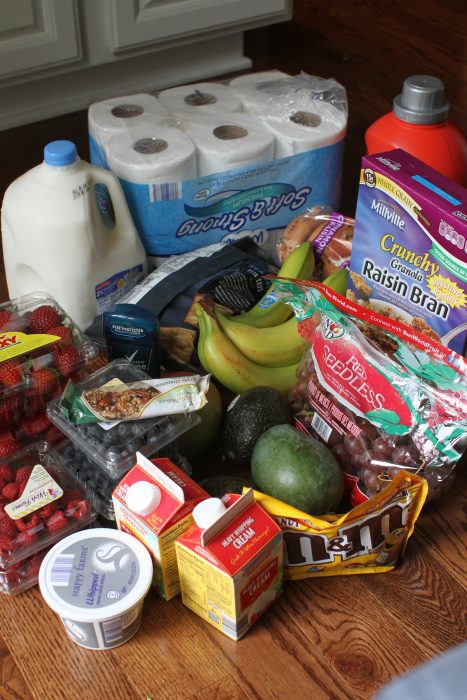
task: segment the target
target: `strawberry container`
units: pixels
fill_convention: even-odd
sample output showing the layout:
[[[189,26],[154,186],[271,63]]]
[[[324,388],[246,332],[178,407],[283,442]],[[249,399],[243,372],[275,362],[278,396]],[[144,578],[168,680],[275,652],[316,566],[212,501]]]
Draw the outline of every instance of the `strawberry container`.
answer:
[[[0,590],[9,593],[24,589],[35,582],[38,561],[34,556],[47,550],[54,544],[67,535],[90,526],[96,518],[96,511],[93,501],[79,483],[66,471],[52,452],[42,452],[43,443],[36,443],[22,449],[12,457],[2,460],[0,470]]]
[[[58,439],[59,433],[51,424],[46,415],[46,404],[52,397],[60,395],[69,378],[81,377],[83,367],[98,354],[98,348],[78,328],[72,320],[50,295],[43,293],[32,293],[0,305],[0,460],[18,450],[21,446],[44,439],[51,443]]]
[[[90,459],[88,455],[70,441],[65,441],[52,450],[55,457],[72,476],[82,485],[93,500],[98,514],[108,520],[116,520],[112,498],[112,493],[118,484],[120,479],[112,479]],[[191,476],[192,470],[188,461],[171,447],[169,445],[150,457],[168,457],[187,474]]]
[[[171,443],[182,434],[198,423],[200,419],[196,412],[148,418],[141,420],[85,424],[75,425],[67,419],[61,407],[61,402],[59,398],[50,402],[47,407],[47,414],[51,422],[63,432],[74,444],[80,450],[112,480],[117,480],[133,466],[136,460],[135,456],[138,451],[147,457],[153,456],[163,448],[166,450]],[[127,384],[151,379],[148,375],[126,359],[117,359],[95,372],[77,385],[79,391],[95,389],[116,379]]]

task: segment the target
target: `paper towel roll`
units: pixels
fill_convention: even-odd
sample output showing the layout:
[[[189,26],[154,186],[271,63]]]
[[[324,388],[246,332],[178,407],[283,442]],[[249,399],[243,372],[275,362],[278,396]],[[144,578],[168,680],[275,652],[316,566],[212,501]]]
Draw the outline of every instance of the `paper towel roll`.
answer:
[[[135,130],[114,136],[108,142],[107,151],[109,167],[120,178],[128,181],[142,184],[179,182],[196,178],[196,153],[194,144],[188,135],[178,128],[161,126],[157,126]]]
[[[239,97],[242,103],[244,111],[251,114],[258,114],[263,112],[268,103],[273,104],[274,98],[285,93],[290,91],[290,81],[294,79],[286,73],[278,70],[272,70],[260,72],[252,73],[237,77],[230,81],[229,85]]]
[[[297,99],[295,106],[284,108],[279,105],[276,109],[272,109],[268,116],[259,118],[267,129],[273,133],[275,138],[275,158],[282,158],[337,143],[344,138],[346,131],[347,119],[345,114],[331,104],[320,100]]]
[[[121,134],[133,129],[141,127],[148,127],[169,116],[168,110],[156,97],[143,93],[107,99],[93,104],[88,109],[88,128],[90,136],[94,139],[105,156],[108,139],[117,134]]]
[[[265,129],[259,122],[241,115],[227,114],[209,118],[187,120],[183,122],[183,127],[195,144],[197,153],[197,165],[199,177],[213,173],[269,161],[273,159],[274,149],[274,136]]]
[[[240,99],[228,86],[218,83],[203,82],[195,84],[180,86],[162,91],[159,95],[159,99],[172,114],[189,113],[205,113],[222,111],[223,112],[242,112],[242,105]]]

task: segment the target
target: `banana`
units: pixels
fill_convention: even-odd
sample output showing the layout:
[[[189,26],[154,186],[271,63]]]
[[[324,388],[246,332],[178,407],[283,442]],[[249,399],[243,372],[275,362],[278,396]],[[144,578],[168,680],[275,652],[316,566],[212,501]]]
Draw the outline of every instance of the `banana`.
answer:
[[[234,344],[241,353],[251,361],[263,366],[278,367],[292,364],[299,361],[304,351],[306,344],[305,340],[298,334],[298,324],[294,315],[282,324],[268,328],[259,328],[236,322],[216,309],[215,314],[220,327],[225,334]]]
[[[298,363],[291,364],[283,367],[265,367],[257,364],[244,357],[226,335],[222,331],[215,318],[207,313],[200,304],[195,304],[194,309],[198,319],[200,335],[198,349],[201,345],[200,358],[206,371],[211,372],[215,378],[231,391],[238,394],[257,386],[269,386],[277,389],[285,393],[291,390],[295,383]]]
[[[257,304],[246,312],[235,317],[235,320],[240,323],[258,328],[263,328],[276,326],[286,321],[292,315],[292,311],[291,307],[281,301],[273,301],[264,305],[264,298],[274,290],[274,282],[270,288]],[[286,259],[277,273],[280,277],[301,279],[306,280],[310,279],[313,273],[315,261],[312,245],[307,241],[294,249]]]
[[[336,270],[323,280],[323,284],[327,286],[335,291],[340,295],[345,296],[347,291],[348,283],[348,268],[344,268]]]

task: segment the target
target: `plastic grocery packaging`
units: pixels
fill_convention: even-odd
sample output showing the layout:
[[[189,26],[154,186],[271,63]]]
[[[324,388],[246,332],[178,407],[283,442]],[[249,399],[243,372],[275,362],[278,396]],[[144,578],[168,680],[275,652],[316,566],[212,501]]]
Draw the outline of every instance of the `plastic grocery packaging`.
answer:
[[[41,443],[35,443],[18,452],[13,456],[2,460],[1,475],[3,505],[0,520],[1,531],[0,554],[0,592],[11,594],[21,592],[36,584],[40,564],[45,552],[58,541],[70,534],[88,527],[92,524],[96,516],[93,499],[88,497],[83,488],[71,477],[52,453],[43,453]]]
[[[85,328],[97,314],[119,299],[121,295],[147,273],[147,262],[143,246],[137,233],[118,179],[109,171],[93,166],[79,158],[74,144],[69,141],[54,141],[45,146],[43,162],[14,181],[6,191],[2,206],[1,225],[6,276],[10,296],[14,297],[37,291],[44,291],[52,294],[80,328]]]
[[[98,354],[98,348],[77,327],[52,297],[43,293],[32,293],[0,305],[0,452],[2,458],[18,450],[20,446],[41,439],[53,442],[59,437],[59,433],[46,417],[46,405],[54,396],[60,395],[69,379],[79,380],[84,369]]]
[[[119,646],[131,638],[138,630],[142,617],[143,602],[151,584],[153,569],[151,558],[145,547],[134,536],[107,528],[97,528],[86,532],[70,535],[53,547],[43,560],[39,574],[39,582],[41,593],[48,606],[58,614],[70,639],[79,645],[89,649],[102,650]]]
[[[441,173],[465,186],[467,185],[467,141],[458,127],[449,118],[449,103],[444,96],[444,85],[440,79],[429,75],[414,75],[404,81],[402,93],[394,98],[392,111],[380,118],[368,128],[365,137],[368,154],[379,153],[397,148],[401,148],[436,169]]]

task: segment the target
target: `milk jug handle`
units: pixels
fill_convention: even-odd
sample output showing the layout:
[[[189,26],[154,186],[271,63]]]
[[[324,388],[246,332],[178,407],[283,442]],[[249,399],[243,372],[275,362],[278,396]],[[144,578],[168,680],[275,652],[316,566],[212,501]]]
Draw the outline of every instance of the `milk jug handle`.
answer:
[[[93,186],[100,184],[105,185],[109,192],[115,216],[115,227],[113,231],[129,233],[128,232],[134,230],[134,223],[128,208],[124,194],[118,178],[110,171],[90,165],[90,176]],[[118,206],[119,201],[123,202],[125,206]]]

